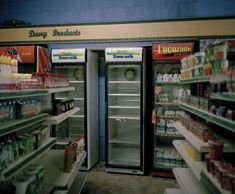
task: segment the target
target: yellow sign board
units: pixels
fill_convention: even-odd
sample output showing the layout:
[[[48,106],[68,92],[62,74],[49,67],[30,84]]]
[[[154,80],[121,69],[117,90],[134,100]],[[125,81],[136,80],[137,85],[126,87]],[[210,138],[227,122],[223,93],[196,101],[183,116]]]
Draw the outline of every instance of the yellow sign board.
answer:
[[[96,42],[127,41],[133,40],[137,41],[154,40],[164,38],[204,37],[233,36],[235,35],[235,19],[209,19],[205,20],[196,20],[174,21],[166,21],[131,23],[118,23],[98,24],[54,26],[31,26],[15,28],[4,28],[0,29],[0,44],[32,43],[36,43],[43,42],[41,43],[60,42]]]

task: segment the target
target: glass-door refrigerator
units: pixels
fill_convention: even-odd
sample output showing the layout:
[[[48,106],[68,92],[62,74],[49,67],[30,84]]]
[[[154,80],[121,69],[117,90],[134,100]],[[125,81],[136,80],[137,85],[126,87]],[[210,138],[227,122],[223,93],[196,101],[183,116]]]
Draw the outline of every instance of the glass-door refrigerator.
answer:
[[[59,100],[69,99],[73,99],[75,107],[79,107],[80,110],[76,113],[63,122],[55,129],[58,140],[61,144],[78,139],[83,139],[78,142],[80,142],[79,149],[84,149],[86,152],[86,157],[85,162],[83,165],[83,169],[88,170],[98,162],[98,147],[99,149],[98,142],[98,54],[92,51],[84,49],[52,49],[52,61],[53,71],[56,73],[67,74],[69,81],[69,87],[72,87],[74,90],[57,93],[54,99]]]
[[[152,44],[153,74],[153,93],[153,101],[155,118],[153,130],[153,161],[152,174],[153,176],[170,177],[174,177],[172,172],[173,168],[178,167],[185,167],[186,165],[183,159],[173,145],[173,140],[181,140],[185,138],[179,133],[175,127],[175,123],[184,115],[184,111],[179,106],[183,97],[185,96],[188,90],[188,86],[180,83],[181,77],[180,73],[181,63],[181,59],[185,56],[192,54],[193,50],[193,42],[164,42],[160,41]]]
[[[127,173],[134,174],[144,174],[144,148],[143,150],[144,142],[143,110],[143,59],[142,48],[107,48],[105,52],[106,68],[106,152],[105,157],[106,171],[109,172]]]

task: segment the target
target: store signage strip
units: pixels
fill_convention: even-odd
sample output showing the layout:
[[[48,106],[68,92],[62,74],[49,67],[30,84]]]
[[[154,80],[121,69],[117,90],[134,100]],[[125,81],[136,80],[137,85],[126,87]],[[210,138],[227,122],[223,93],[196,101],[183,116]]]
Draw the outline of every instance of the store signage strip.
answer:
[[[0,44],[8,43],[12,43],[43,42],[51,42],[86,41],[94,41],[123,40],[121,41],[127,40],[129,41],[138,39],[143,40],[147,40],[156,38],[185,37],[231,36],[235,36],[235,19],[210,19],[206,20],[196,20],[174,21],[167,21],[163,22],[159,21],[154,22],[124,23],[95,24],[70,25],[58,26],[31,26],[15,28],[0,28]]]

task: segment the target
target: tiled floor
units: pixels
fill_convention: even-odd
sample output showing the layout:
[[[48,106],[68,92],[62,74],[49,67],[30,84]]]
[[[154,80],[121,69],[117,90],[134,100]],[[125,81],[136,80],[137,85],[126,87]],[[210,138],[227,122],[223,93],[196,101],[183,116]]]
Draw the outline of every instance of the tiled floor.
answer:
[[[123,174],[105,173],[104,163],[100,163],[89,172],[87,180],[84,189],[84,194],[163,194],[165,188],[175,188],[179,187],[176,181],[177,180],[165,178],[152,177],[151,175],[147,176],[129,175]]]

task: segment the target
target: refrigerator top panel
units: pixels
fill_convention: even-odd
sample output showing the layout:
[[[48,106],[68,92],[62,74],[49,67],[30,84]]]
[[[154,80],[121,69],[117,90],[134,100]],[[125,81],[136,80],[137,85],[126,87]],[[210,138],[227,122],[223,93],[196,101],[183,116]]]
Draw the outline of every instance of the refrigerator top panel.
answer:
[[[125,48],[118,47],[114,48],[106,48],[105,53],[105,58],[106,62],[140,62],[142,61],[142,57],[143,49],[140,47],[135,47]]]
[[[87,51],[83,48],[81,49],[53,49],[52,51],[52,55],[51,55],[53,64],[54,63],[66,63],[81,62],[85,62],[85,51]]]

